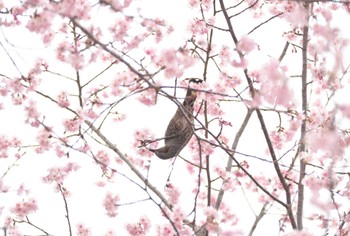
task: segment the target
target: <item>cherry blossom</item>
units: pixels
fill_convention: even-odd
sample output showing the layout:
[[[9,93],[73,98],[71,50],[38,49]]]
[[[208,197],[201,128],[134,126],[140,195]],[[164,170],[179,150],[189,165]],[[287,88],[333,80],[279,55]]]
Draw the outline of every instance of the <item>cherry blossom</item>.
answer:
[[[303,4],[297,3],[286,3],[290,5],[289,6],[288,12],[285,17],[286,17],[287,21],[293,25],[294,26],[303,26],[307,24],[308,20],[307,21],[308,13],[302,5]]]
[[[151,221],[146,216],[142,216],[137,223],[131,224],[127,224],[126,226],[127,232],[128,230],[129,235],[147,235],[148,232],[151,226]]]
[[[2,178],[0,180],[0,192],[7,192],[9,189],[9,187],[5,185]]]
[[[145,105],[149,106],[157,104],[156,103],[156,98],[157,94],[155,90],[153,89],[148,89],[144,91],[140,94],[139,99],[139,101]]]
[[[78,224],[77,226],[76,224],[77,231],[77,235],[82,236],[87,236],[91,235],[91,231],[82,224]]]
[[[51,168],[47,171],[49,171],[49,174],[42,178],[45,183],[56,183],[60,185],[63,184],[64,181],[69,174],[73,171],[77,171],[79,168],[79,167],[76,163],[70,162],[71,163],[67,163],[67,165],[62,167],[57,167]]]
[[[171,204],[175,204],[174,205],[178,203],[180,195],[180,193],[179,189],[178,189],[170,183],[168,183],[166,189],[166,194],[168,195],[169,201]]]
[[[66,91],[60,91],[62,92],[58,95],[57,102],[58,100],[58,105],[62,107],[69,107],[70,103],[67,97],[67,95],[68,95]]]
[[[242,36],[239,42],[238,41],[237,49],[242,52],[246,54],[247,54],[254,50],[256,47],[257,46],[253,39],[249,38],[247,35],[243,35],[245,36]]]
[[[65,129],[66,130],[70,132],[74,132],[78,131],[79,128],[82,122],[82,120],[80,119],[75,118],[73,119],[67,119],[63,121],[63,125]]]
[[[117,204],[119,201],[119,197],[116,195],[111,194],[113,193],[107,192],[105,196],[105,198],[103,202],[103,205],[106,211],[106,214],[110,217],[116,217],[118,213],[117,210],[118,210],[118,206]]]
[[[0,99],[0,114],[2,118],[0,133],[0,219],[9,235],[60,234],[94,235],[245,235],[252,234],[307,235],[316,234],[345,235],[349,234],[350,216],[348,205],[350,193],[348,157],[350,141],[349,128],[350,108],[347,102],[349,65],[349,39],[345,22],[349,21],[349,6],[342,1],[301,2],[291,1],[228,1],[192,0],[176,1],[176,7],[190,7],[185,11],[175,12],[170,3],[123,0],[68,0],[60,1],[38,0],[0,1],[1,46]],[[168,161],[157,158],[148,148],[158,148],[163,139],[154,134],[163,133],[173,108],[161,107],[169,102],[181,103],[189,83],[189,78],[203,79],[203,83],[190,85],[197,93],[194,109],[193,136],[181,154]],[[82,215],[81,206],[95,213]],[[46,225],[44,216],[57,219]],[[140,106],[144,109],[142,115],[134,116]],[[103,221],[103,226],[91,223]]]
[[[29,199],[26,201],[24,201],[20,203],[17,203],[13,208],[12,206],[11,210],[17,217],[22,218],[23,218],[29,214],[34,213],[38,208],[37,203],[35,199]]]

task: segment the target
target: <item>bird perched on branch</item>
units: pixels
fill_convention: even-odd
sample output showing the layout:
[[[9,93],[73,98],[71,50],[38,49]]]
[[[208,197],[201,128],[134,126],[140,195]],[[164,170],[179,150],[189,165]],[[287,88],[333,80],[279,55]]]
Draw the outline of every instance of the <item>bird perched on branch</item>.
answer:
[[[185,98],[183,104],[179,106],[176,112],[170,121],[167,127],[164,138],[165,142],[165,146],[157,149],[148,149],[155,153],[159,158],[164,159],[169,159],[177,156],[180,152],[187,144],[191,138],[193,134],[193,128],[192,128],[194,120],[193,116],[194,104],[198,93],[190,88],[190,83],[200,83],[203,81],[199,79],[190,79],[189,84]]]

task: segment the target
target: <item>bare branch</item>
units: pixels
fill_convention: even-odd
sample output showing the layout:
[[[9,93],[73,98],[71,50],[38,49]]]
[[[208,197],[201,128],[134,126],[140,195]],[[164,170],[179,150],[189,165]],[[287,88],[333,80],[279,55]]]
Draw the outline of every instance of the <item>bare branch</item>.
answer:
[[[267,211],[266,209],[269,204],[270,206],[273,204],[265,203],[261,209],[259,215],[256,216],[255,220],[251,229],[248,235],[248,236],[252,236],[258,224],[266,213]]]
[[[61,184],[58,184],[58,187],[62,196],[64,202],[66,214],[67,224],[68,222],[69,235],[72,236],[72,231],[70,219],[69,214],[68,204],[66,198],[63,187]]]
[[[148,188],[158,196],[165,205],[166,206],[171,210],[172,208],[171,204],[170,204],[164,196],[150,183],[149,182],[141,173],[130,161],[120,150],[103,135],[101,131],[94,126],[90,121],[86,120],[85,119],[85,123],[93,130],[96,135],[100,137],[107,146],[116,153],[118,154],[118,155],[130,168],[139,178]]]
[[[250,31],[247,33],[248,35],[252,33],[263,25],[269,22],[273,19],[282,15],[283,15],[283,12],[282,12],[278,14],[273,16],[261,23],[255,27]]]
[[[302,88],[302,108],[303,114],[305,118],[307,117],[307,58],[308,38],[308,34],[309,30],[308,25],[303,27],[303,38],[302,43],[303,41],[302,54],[302,76],[301,80]],[[303,230],[303,215],[304,193],[304,187],[303,180],[305,176],[306,164],[305,160],[300,159],[300,167],[298,187],[298,193],[297,216],[297,222],[298,230]],[[304,119],[303,118],[301,126],[301,134],[299,148],[299,153],[306,151],[305,137],[306,135],[306,127],[307,119]],[[309,12],[309,3],[306,3],[305,6],[306,11]]]

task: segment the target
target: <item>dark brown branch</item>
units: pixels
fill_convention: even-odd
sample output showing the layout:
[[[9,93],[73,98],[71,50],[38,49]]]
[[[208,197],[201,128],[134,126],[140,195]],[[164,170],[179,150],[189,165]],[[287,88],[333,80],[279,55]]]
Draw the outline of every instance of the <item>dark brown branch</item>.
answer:
[[[281,62],[286,54],[288,48],[290,44],[291,43],[287,42],[286,43],[279,58],[279,62]]]
[[[300,153],[306,151],[305,138],[306,134],[307,112],[307,58],[308,36],[308,29],[309,31],[308,25],[303,27],[303,35],[302,58],[302,76],[301,80],[302,90],[302,108],[303,114],[305,118],[302,121],[301,128],[301,132],[300,143],[298,152]],[[300,159],[300,168],[298,186],[298,193],[297,216],[297,224],[298,230],[303,230],[303,215],[304,193],[304,189],[303,180],[305,176],[306,164],[305,160]],[[305,3],[305,8],[308,13],[309,10],[309,3]]]
[[[252,33],[263,25],[267,23],[273,19],[282,15],[283,15],[283,12],[282,12],[278,14],[273,16],[261,23],[255,27],[250,31],[249,30],[248,35]]]

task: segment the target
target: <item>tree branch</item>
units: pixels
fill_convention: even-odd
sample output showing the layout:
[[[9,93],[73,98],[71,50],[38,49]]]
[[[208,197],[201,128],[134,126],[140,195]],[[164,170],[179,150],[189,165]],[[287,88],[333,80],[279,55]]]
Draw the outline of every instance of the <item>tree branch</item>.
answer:
[[[85,122],[97,136],[99,136],[111,150],[118,154],[118,155],[130,168],[139,178],[148,188],[158,196],[165,205],[165,206],[171,210],[172,210],[172,206],[171,205],[163,195],[150,183],[148,181],[141,173],[130,161],[115,145],[108,140],[106,136],[103,135],[101,131],[94,126],[90,121],[86,120],[85,121]]]
[[[235,138],[232,145],[231,149],[235,151],[236,150],[240,139],[250,119],[253,112],[253,110],[252,109],[248,109],[247,113],[240,127],[240,128],[236,134]],[[224,180],[221,186],[215,205],[215,209],[217,209],[218,210],[220,206],[223,199],[224,193],[225,193],[224,188],[225,183],[226,185],[227,180]],[[229,157],[226,167],[226,171],[229,172],[231,171],[232,167],[233,158]]]
[[[303,41],[302,52],[302,76],[301,80],[302,86],[302,110],[304,117],[302,121],[301,128],[301,133],[299,149],[299,153],[304,152],[306,149],[305,139],[306,133],[307,111],[307,58],[308,36],[308,25],[303,27],[303,36],[302,43]],[[297,216],[297,226],[298,230],[303,230],[303,213],[304,193],[304,189],[303,180],[305,176],[306,164],[305,160],[300,159],[300,169],[298,185],[298,193]],[[305,3],[305,8],[308,13],[309,11],[309,3]]]
[[[72,236],[72,231],[70,219],[69,215],[68,204],[62,188],[62,185],[60,184],[58,184],[58,188],[59,188],[61,194],[64,201],[65,206],[66,216],[67,221],[69,230],[69,235]]]
[[[260,211],[259,215],[257,215],[252,227],[248,235],[248,236],[252,236],[258,224],[263,217],[266,213],[267,211],[266,209],[269,204],[270,203],[265,203]]]
[[[275,170],[280,181],[285,191],[286,199],[286,203],[281,204],[286,207],[287,213],[293,228],[296,229],[297,227],[293,213],[291,203],[291,197],[289,189],[289,186],[284,178],[279,166],[279,164],[270,138],[265,123],[264,119],[260,110],[256,109],[257,114],[263,133],[268,146]],[[219,0],[222,10],[232,38],[236,46],[238,41],[233,29],[233,27],[227,12],[224,4],[224,0]],[[251,95],[254,99],[255,94],[255,90],[253,86],[253,82],[248,74],[248,70],[244,68],[244,73],[248,84]],[[244,56],[238,49],[237,52],[242,60]]]

